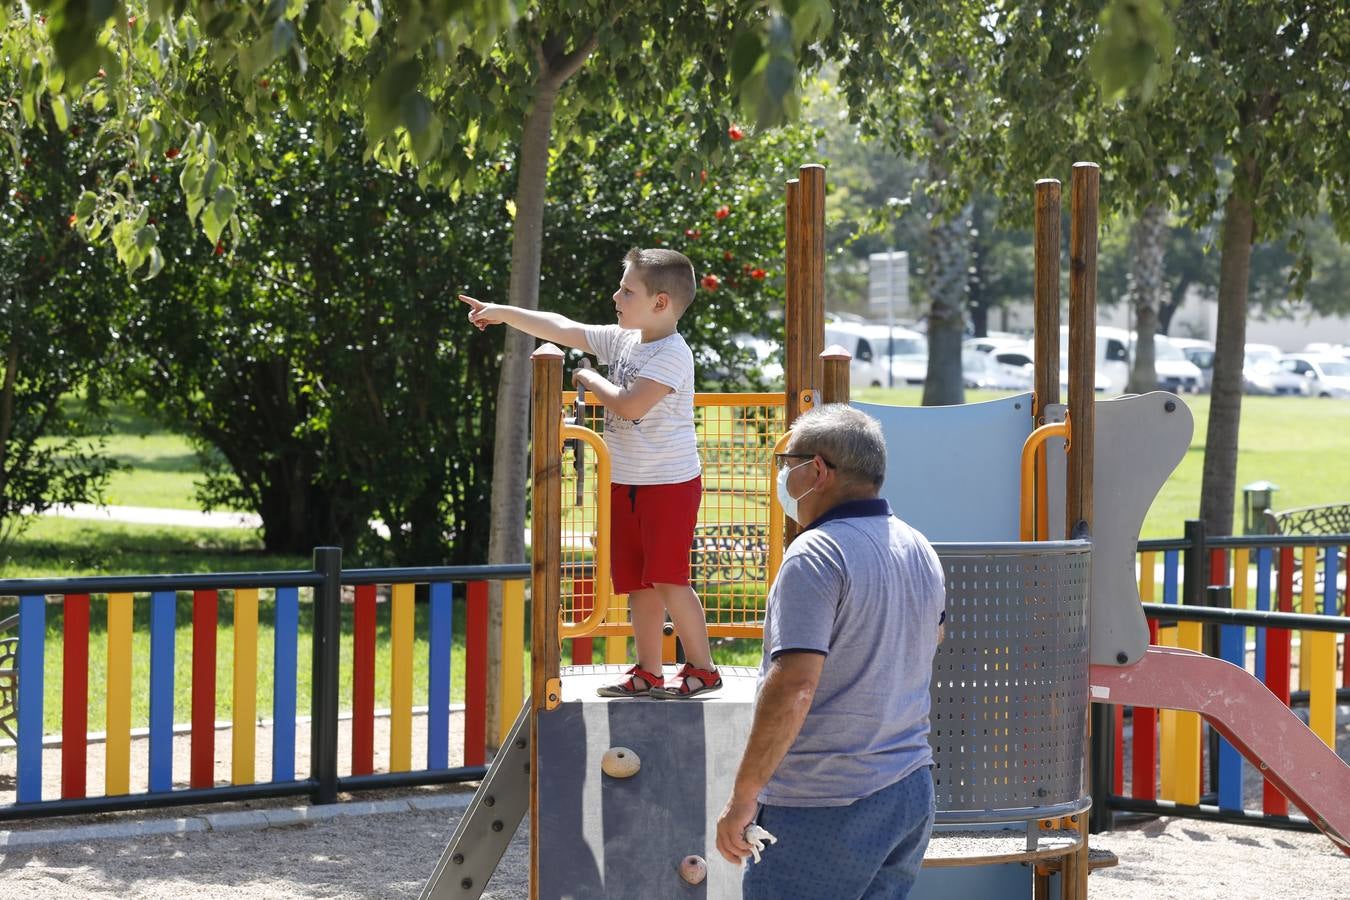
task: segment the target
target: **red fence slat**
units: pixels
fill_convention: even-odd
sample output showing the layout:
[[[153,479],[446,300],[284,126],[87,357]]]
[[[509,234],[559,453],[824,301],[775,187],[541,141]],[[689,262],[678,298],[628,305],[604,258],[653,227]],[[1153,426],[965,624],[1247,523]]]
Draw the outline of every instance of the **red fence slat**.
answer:
[[[1286,629],[1268,628],[1266,632],[1266,684],[1269,690],[1287,706],[1290,701],[1291,632]],[[1280,611],[1289,612],[1293,610],[1293,578],[1295,566],[1294,547],[1281,547],[1279,553],[1276,606]],[[1263,784],[1263,809],[1266,814],[1277,815],[1288,815],[1289,807],[1288,800],[1268,779]]]
[[[190,773],[189,782],[191,789],[210,788],[214,786],[214,755],[216,672],[216,637],[218,614],[218,593],[214,590],[197,590],[193,595]]]
[[[88,682],[90,599],[88,594],[71,594],[64,597],[63,674],[62,698],[61,798],[66,799],[77,799],[86,797],[88,703]]]
[[[1131,796],[1137,799],[1156,800],[1157,744],[1157,734],[1158,712],[1153,708],[1133,707],[1133,724],[1132,771],[1131,778]],[[1149,620],[1150,644],[1157,645],[1159,638],[1159,627],[1156,621]]]
[[[352,775],[371,774],[374,770],[373,744],[374,722],[376,628],[376,585],[362,584],[355,587],[353,669]]]
[[[488,622],[488,586],[486,582],[477,581],[467,583],[466,626],[465,719],[465,735],[464,762],[466,766],[484,765],[486,758],[486,733]]]

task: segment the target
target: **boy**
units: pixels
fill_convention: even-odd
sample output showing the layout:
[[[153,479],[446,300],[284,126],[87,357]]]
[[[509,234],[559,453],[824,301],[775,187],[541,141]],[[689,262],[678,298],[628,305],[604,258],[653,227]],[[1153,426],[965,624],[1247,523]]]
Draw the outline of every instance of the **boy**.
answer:
[[[634,248],[624,257],[624,274],[614,296],[617,325],[584,325],[557,314],[484,303],[460,294],[460,299],[471,307],[468,320],[481,330],[492,324],[507,324],[536,337],[591,353],[609,367],[609,379],[590,369],[579,368],[572,373],[572,384],[594,393],[605,407],[605,439],[611,454],[611,567],[614,592],[628,594],[638,662],[618,682],[599,688],[600,696],[685,699],[721,688],[722,680],[713,664],[703,608],[689,581],[689,552],[701,497],[701,464],[697,451],[693,412],[693,355],[677,330],[678,321],[694,299],[695,275],[691,260],[674,250]],[[662,631],[667,611],[690,661],[668,682],[662,679],[661,653]]]

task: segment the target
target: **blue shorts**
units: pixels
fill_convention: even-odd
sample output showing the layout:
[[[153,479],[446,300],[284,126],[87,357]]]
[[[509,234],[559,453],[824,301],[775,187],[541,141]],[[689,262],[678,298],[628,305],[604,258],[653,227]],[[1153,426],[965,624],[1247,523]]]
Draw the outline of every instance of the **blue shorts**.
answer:
[[[906,897],[918,875],[936,814],[931,769],[925,766],[896,783],[847,806],[813,807],[762,806],[757,822],[778,839],[776,843],[766,845],[761,862],[745,861],[742,887],[744,900],[778,900],[789,897],[805,900],[854,900],[858,898],[895,900]]]

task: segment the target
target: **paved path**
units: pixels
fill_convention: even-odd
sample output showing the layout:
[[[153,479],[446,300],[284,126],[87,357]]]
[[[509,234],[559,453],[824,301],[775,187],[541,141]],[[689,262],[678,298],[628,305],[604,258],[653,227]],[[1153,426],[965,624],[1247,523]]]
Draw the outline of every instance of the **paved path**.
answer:
[[[50,516],[76,519],[110,521],[137,524],[149,524],[201,528],[261,528],[261,517],[255,514],[239,512],[205,512],[198,510],[127,506],[101,506],[92,504],[79,503],[49,508],[44,514]]]

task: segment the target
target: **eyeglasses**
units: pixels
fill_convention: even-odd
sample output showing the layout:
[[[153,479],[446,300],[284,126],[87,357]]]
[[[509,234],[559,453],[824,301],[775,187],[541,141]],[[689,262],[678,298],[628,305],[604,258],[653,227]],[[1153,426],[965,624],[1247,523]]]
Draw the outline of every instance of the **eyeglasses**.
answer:
[[[774,453],[775,468],[779,470],[793,466],[792,460],[811,460],[818,456],[827,467],[831,469],[836,469],[835,465],[827,459],[819,454],[799,453]]]

